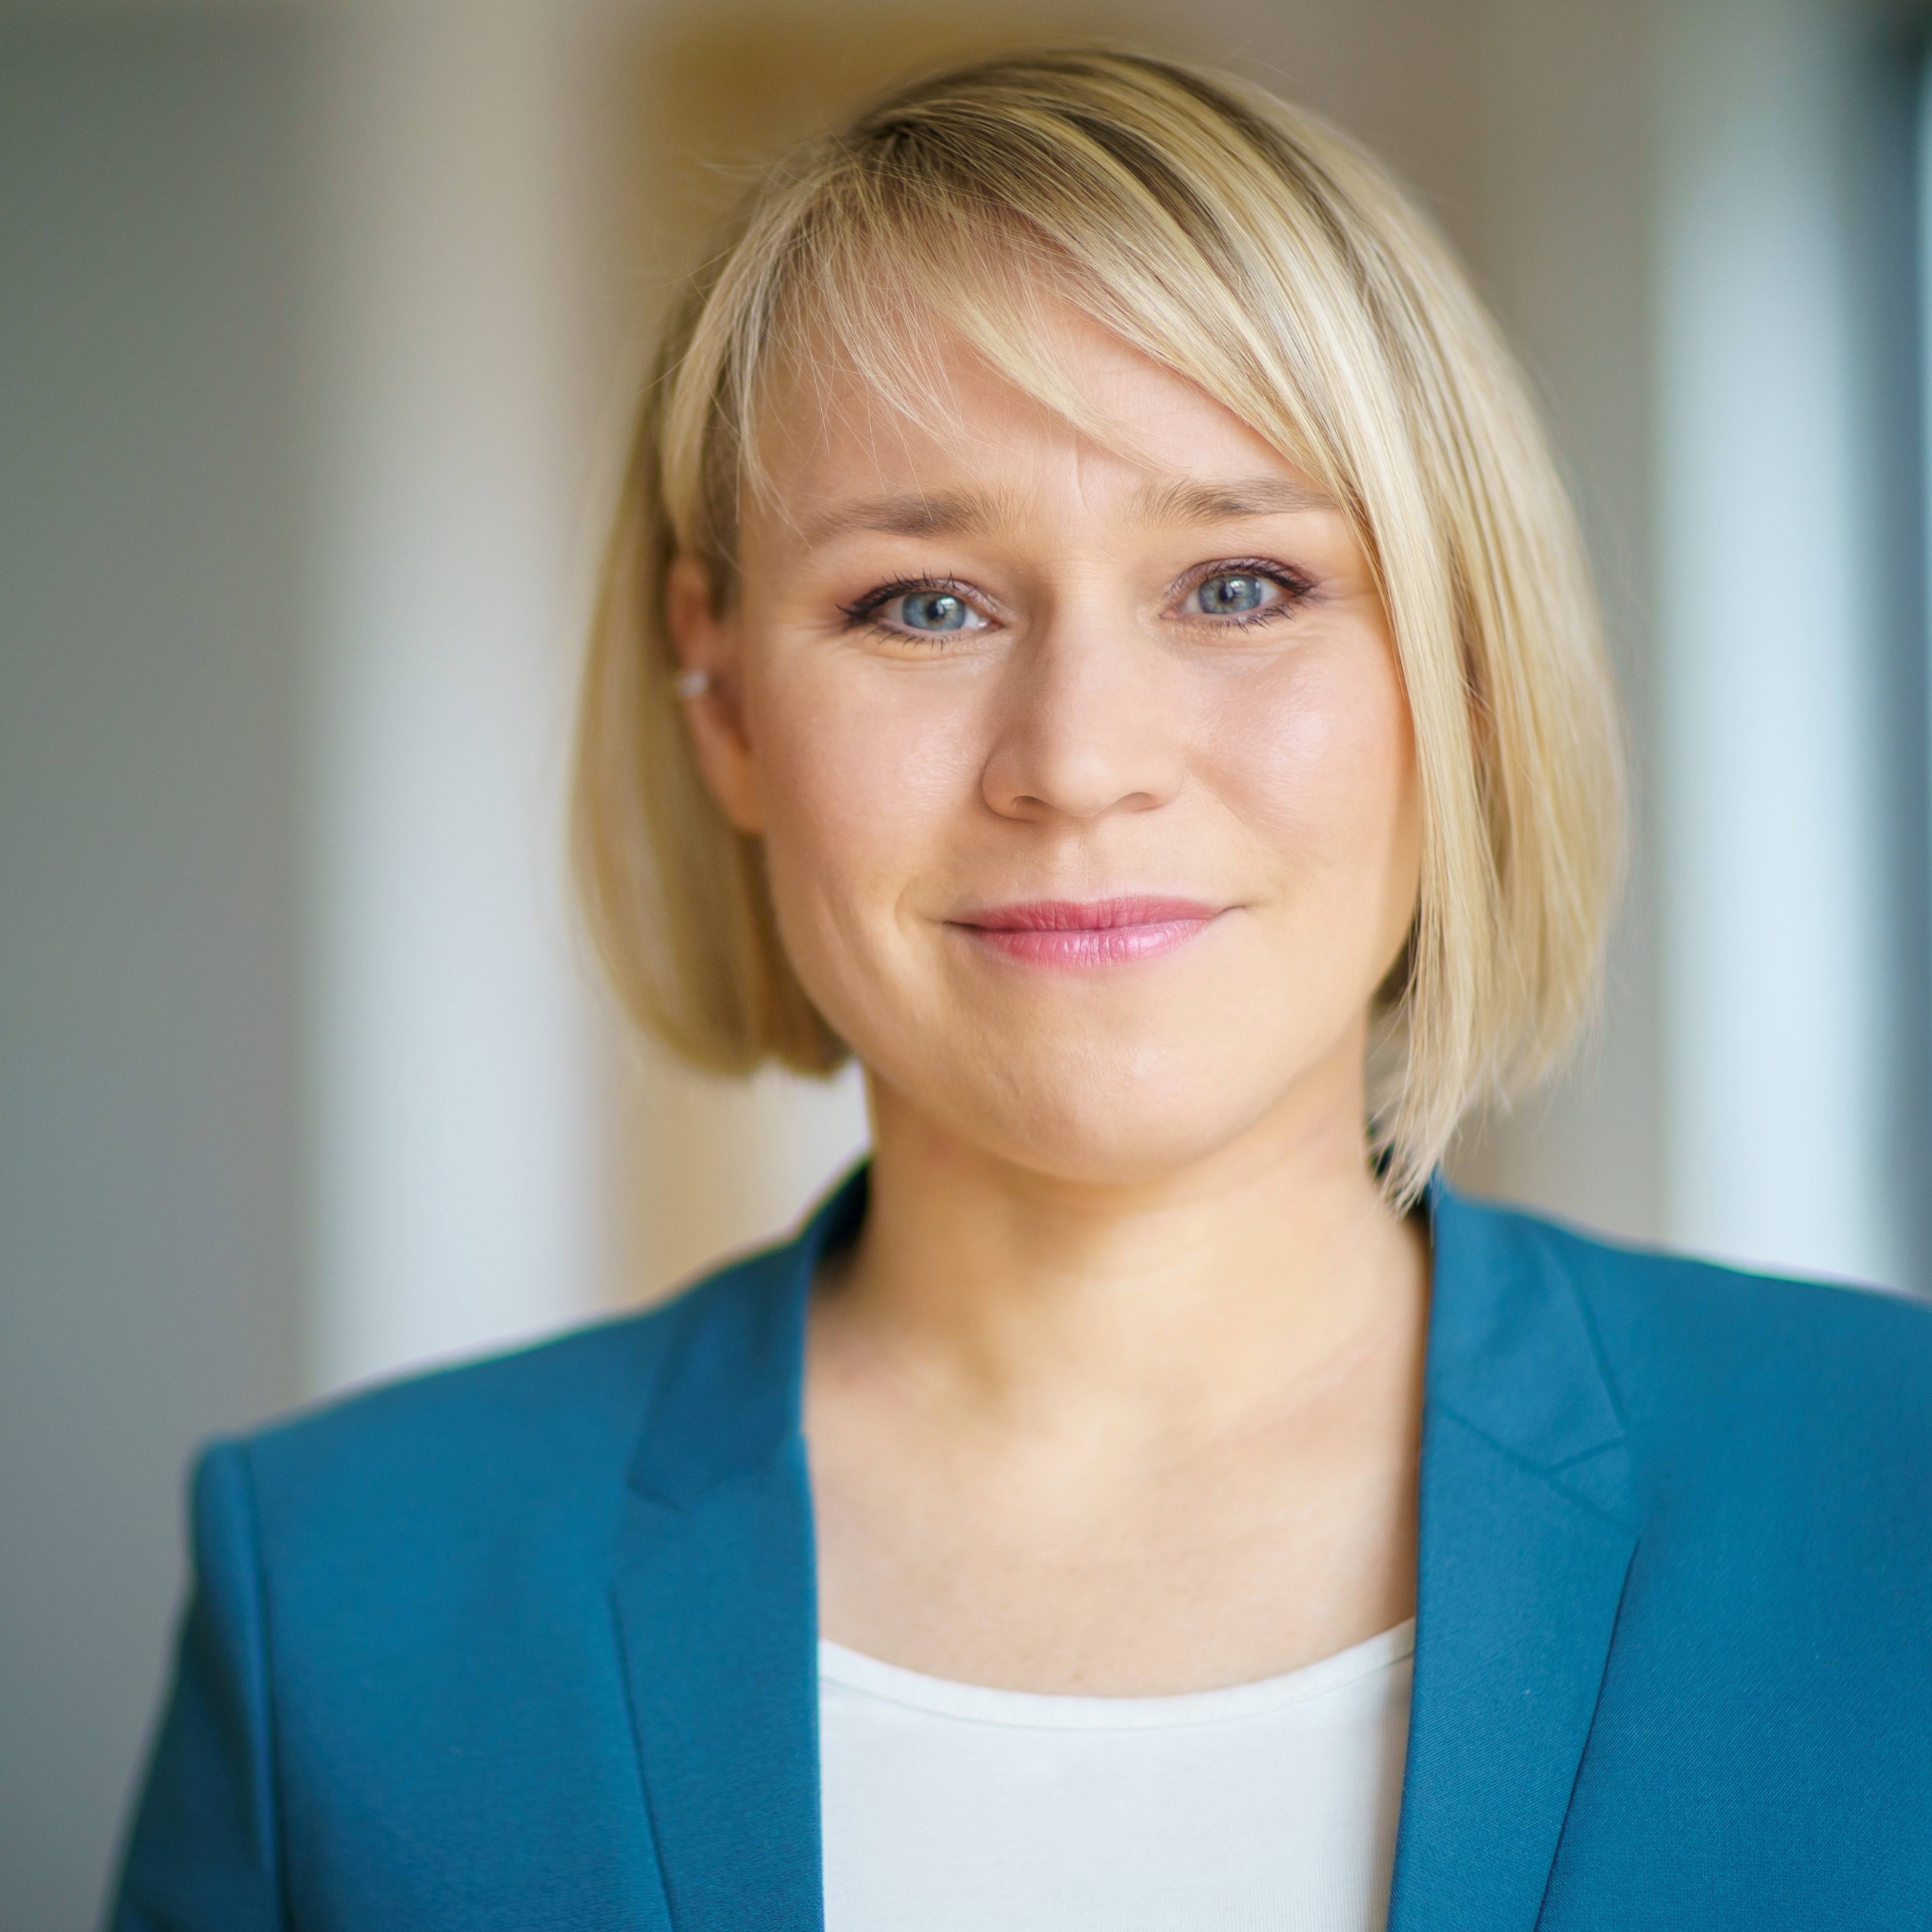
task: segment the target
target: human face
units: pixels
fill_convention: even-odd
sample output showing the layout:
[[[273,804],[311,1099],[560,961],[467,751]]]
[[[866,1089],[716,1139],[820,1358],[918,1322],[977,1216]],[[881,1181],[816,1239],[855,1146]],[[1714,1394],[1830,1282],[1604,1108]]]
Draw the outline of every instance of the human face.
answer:
[[[1409,929],[1417,888],[1418,820],[1411,728],[1388,623],[1369,564],[1344,515],[1267,444],[1201,391],[1088,322],[1066,317],[1059,335],[1063,368],[1118,434],[1094,441],[957,345],[940,349],[944,424],[909,421],[854,376],[794,385],[774,408],[767,485],[747,510],[731,607],[715,616],[696,565],[673,571],[670,623],[685,664],[713,674],[715,695],[690,707],[700,764],[728,817],[762,840],[780,935],[801,983],[892,1103],[987,1154],[1065,1179],[1128,1183],[1167,1176],[1272,1124],[1336,1132],[1359,1151],[1367,1011]]]

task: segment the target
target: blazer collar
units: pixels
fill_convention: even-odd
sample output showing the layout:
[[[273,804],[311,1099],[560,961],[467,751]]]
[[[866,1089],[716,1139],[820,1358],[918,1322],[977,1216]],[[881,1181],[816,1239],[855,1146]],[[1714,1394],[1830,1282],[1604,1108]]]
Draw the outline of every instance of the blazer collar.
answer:
[[[672,1932],[822,1932],[815,1569],[809,1479],[799,1422],[805,1309],[814,1276],[823,1255],[855,1232],[864,1214],[868,1171],[862,1165],[832,1193],[792,1242],[725,1269],[677,1304],[659,1387],[630,1472],[631,1504],[622,1523],[613,1604],[646,1803]]]
[[[1641,1515],[1622,1420],[1557,1237],[1530,1218],[1463,1199],[1438,1182],[1430,1189],[1433,1278],[1421,1469],[1418,1601],[1411,1725],[1389,1921],[1389,1932],[1528,1932],[1538,1918],[1595,1706]]]
[[[1496,1444],[1551,1475],[1621,1447],[1624,1428],[1583,1311],[1549,1232],[1528,1217],[1461,1196],[1438,1175],[1424,1201],[1432,1231],[1432,1279],[1426,1388],[1431,1407],[1451,1412]],[[799,1428],[805,1309],[812,1283],[825,1256],[854,1238],[866,1212],[870,1165],[861,1161],[832,1189],[791,1240],[717,1272],[683,1300],[657,1398],[630,1469],[632,1483],[643,1494],[681,1507],[731,1476],[767,1464]],[[1571,1476],[1617,1512],[1621,1500],[1603,1491],[1601,1471]]]
[[[1527,1218],[1465,1200],[1438,1180],[1429,1189],[1433,1269],[1420,1489],[1420,1564],[1412,1709],[1389,1932],[1527,1932],[1536,1922],[1593,1712],[1639,1518],[1623,1426],[1556,1238]],[[645,1786],[674,1932],[822,1932],[823,1912],[817,1755],[816,1562],[800,1411],[805,1307],[820,1261],[856,1232],[864,1216],[869,1170],[862,1164],[826,1198],[794,1241],[723,1270],[678,1304],[660,1385],[630,1472],[633,1503],[614,1596]]]
[[[826,1254],[853,1239],[863,1220],[869,1189],[869,1163],[862,1161],[837,1184],[807,1220],[795,1238],[722,1269],[685,1297],[672,1313],[677,1324],[645,1429],[631,1466],[630,1480],[635,1490],[672,1507],[687,1507],[735,1475],[766,1466],[799,1432],[805,1312],[813,1281]]]

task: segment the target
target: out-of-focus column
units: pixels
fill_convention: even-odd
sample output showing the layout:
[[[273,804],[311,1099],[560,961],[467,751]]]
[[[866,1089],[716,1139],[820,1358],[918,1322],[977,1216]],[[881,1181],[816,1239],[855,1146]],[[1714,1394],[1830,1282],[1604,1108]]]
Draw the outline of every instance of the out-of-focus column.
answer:
[[[582,464],[573,448],[580,272],[572,131],[580,122],[569,9],[524,0],[398,0],[334,18],[322,83],[323,245],[309,325],[318,371],[315,427],[323,458],[314,555],[315,667],[314,1217],[318,1266],[310,1365],[318,1389],[528,1336],[590,1310],[599,1299],[595,1173],[580,971],[562,886],[562,805],[582,592]]]
[[[1909,184],[1888,181],[1885,50],[1867,9],[1807,0],[1691,0],[1661,12],[1660,209],[1661,879],[1664,903],[1671,1235],[1684,1245],[1734,1258],[1906,1285],[1922,1278],[1925,1087],[1923,1029],[1923,691],[1906,519],[1916,480],[1898,445],[1915,436],[1916,384],[1892,365],[1890,312],[1910,238],[1888,246],[1884,226]]]

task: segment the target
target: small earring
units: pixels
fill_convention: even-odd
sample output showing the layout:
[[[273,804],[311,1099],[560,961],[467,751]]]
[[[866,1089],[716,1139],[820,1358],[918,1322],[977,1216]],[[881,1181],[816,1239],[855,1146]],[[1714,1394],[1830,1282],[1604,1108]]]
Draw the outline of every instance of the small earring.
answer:
[[[688,669],[676,673],[673,681],[674,689],[680,698],[687,700],[694,700],[707,694],[712,688],[712,675],[704,670]]]

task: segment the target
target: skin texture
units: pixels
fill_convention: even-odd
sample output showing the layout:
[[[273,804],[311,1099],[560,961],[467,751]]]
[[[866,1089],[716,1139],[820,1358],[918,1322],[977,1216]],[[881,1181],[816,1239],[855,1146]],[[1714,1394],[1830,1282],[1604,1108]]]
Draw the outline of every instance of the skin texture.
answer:
[[[1195,387],[1069,314],[1055,345],[1077,389],[1115,429],[1091,438],[940,337],[943,417],[915,423],[835,368],[780,392],[766,445],[769,485],[746,507],[737,586],[721,614],[697,565],[674,569],[669,617],[682,662],[713,678],[689,717],[705,776],[731,820],[764,838],[781,934],[803,984],[865,1066],[876,1147],[872,1206],[860,1241],[826,1271],[810,1321],[806,1397],[825,1635],[935,1675],[1032,1690],[1154,1695],[1249,1680],[1312,1663],[1411,1614],[1426,1249],[1420,1226],[1389,1211],[1365,1164],[1364,1060],[1371,1000],[1398,955],[1416,902],[1419,826],[1413,740],[1394,648],[1370,566],[1346,518],[1281,456]],[[1011,901],[1092,901],[1140,894],[1186,898],[1211,914],[1152,955],[1078,968],[1017,958],[973,924]]]

